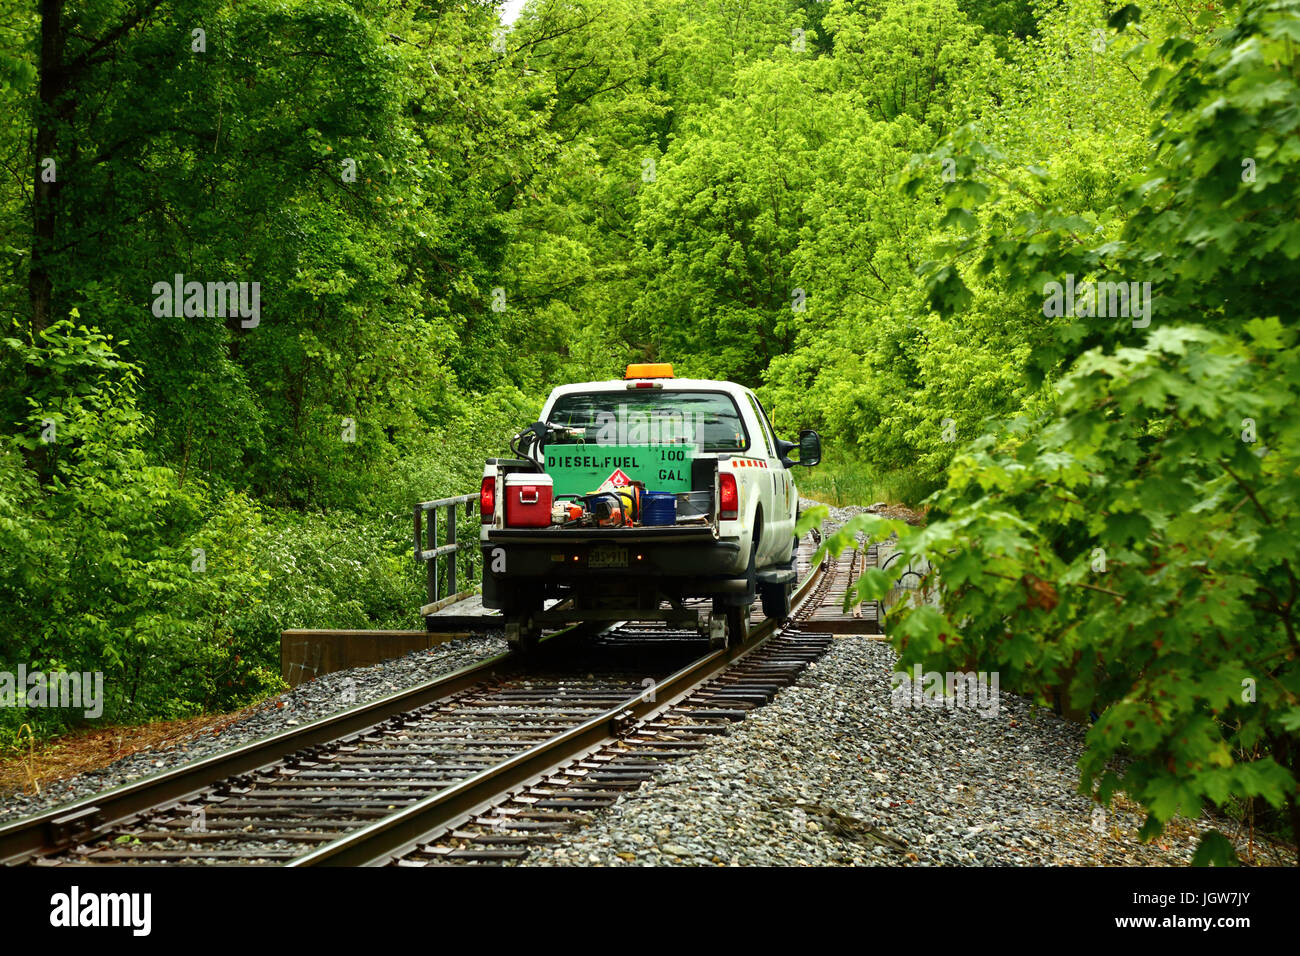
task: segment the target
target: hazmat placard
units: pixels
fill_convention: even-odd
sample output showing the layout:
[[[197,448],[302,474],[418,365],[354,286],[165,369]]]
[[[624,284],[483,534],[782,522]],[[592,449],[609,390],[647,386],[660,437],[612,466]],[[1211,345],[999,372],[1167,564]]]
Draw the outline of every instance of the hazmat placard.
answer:
[[[694,451],[692,446],[656,445],[551,444],[545,448],[545,472],[553,478],[555,496],[590,494],[608,482],[616,487],[635,481],[644,482],[646,490],[678,493],[691,491],[690,474]]]
[[[633,480],[620,468],[616,468],[615,470],[597,490],[603,492],[626,487],[632,484]]]

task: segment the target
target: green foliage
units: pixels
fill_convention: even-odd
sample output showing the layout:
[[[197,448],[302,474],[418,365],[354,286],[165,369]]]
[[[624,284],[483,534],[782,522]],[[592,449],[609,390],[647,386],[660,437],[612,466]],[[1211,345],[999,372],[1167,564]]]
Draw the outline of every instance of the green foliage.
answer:
[[[1039,371],[1063,367],[1054,408],[980,436],[954,459],[924,531],[867,518],[851,522],[832,547],[843,547],[853,532],[899,533],[901,548],[936,567],[944,608],[910,607],[890,624],[904,666],[948,669],[973,661],[1034,692],[1064,691],[1075,708],[1100,714],[1089,732],[1080,785],[1104,802],[1121,788],[1148,808],[1144,836],[1155,836],[1172,817],[1249,798],[1286,810],[1294,828],[1300,775],[1295,548],[1300,529],[1300,425],[1291,412],[1300,398],[1300,349],[1295,330],[1284,325],[1294,286],[1300,153],[1282,144],[1295,141],[1300,70],[1295,43],[1300,6],[1284,1],[1249,3],[1201,46],[1174,34],[1160,44],[1168,63],[1153,64],[1149,83],[1156,92],[1155,158],[1093,222],[1042,200],[1006,228],[955,243],[956,254],[979,253],[975,274],[996,276],[1023,302],[1043,293],[1047,276],[1152,282],[1155,293],[1150,329],[1126,318],[1060,318],[1053,336],[1036,347],[1030,364]],[[1010,176],[993,185],[979,179],[1001,161],[993,150],[981,151],[988,165],[971,165],[945,197],[951,205],[982,197],[999,206],[1024,191]],[[1226,862],[1231,846],[1214,834],[1198,850],[1197,862]],[[946,287],[936,267],[930,285],[939,304],[955,313],[964,306]],[[888,579],[863,581],[858,598],[878,597]],[[1256,177],[1243,175],[1243,158],[1256,158]]]
[[[1037,24],[1031,4],[1025,0],[964,0],[959,5],[962,11],[970,21],[977,24],[990,34],[1002,36],[1010,34],[1022,39],[1035,35],[1037,31]]]
[[[644,284],[634,308],[636,318],[645,323],[661,354],[682,357],[683,374],[756,382],[769,361],[793,347],[800,296],[790,257],[806,223],[800,200],[815,181],[803,158],[820,138],[821,118],[806,105],[817,101],[819,67],[784,53],[744,69],[736,78],[736,95],[700,120],[697,134],[678,139],[659,163],[656,182],[643,195],[638,233],[645,245]]]
[[[173,551],[177,532],[198,516],[193,497],[178,489],[171,469],[150,464],[144,448],[152,426],[136,407],[138,368],[119,360],[109,339],[85,326],[64,320],[43,331],[37,341],[4,338],[4,366],[32,383],[14,433],[0,435],[0,606],[5,608],[4,670],[12,672],[20,661],[31,670],[103,671],[109,712],[146,712],[166,706],[159,700],[170,668],[182,664],[173,655],[190,623],[173,613],[169,599],[184,587],[185,565]],[[16,729],[24,713],[6,709],[2,717]]]
[[[34,343],[15,336],[4,338],[3,368],[28,382],[27,407],[12,433],[0,435],[0,606],[7,610],[1,670],[102,672],[105,691],[104,719],[115,721],[178,716],[233,707],[279,686],[279,631],[293,627],[416,627],[424,588],[423,571],[410,559],[409,506],[432,489],[468,489],[480,471],[483,449],[498,450],[507,424],[536,413],[518,392],[502,390],[471,407],[461,406],[441,439],[438,457],[417,448],[365,493],[369,513],[292,514],[262,507],[243,492],[213,493],[196,482],[183,483],[176,469],[148,463],[153,423],[138,410],[139,369],[119,357],[111,338],[68,320],[44,330]],[[81,712],[3,710],[0,734],[13,733],[25,721],[48,733],[82,722]]]
[[[914,509],[937,488],[935,480],[922,477],[913,469],[902,468],[885,472],[875,472],[855,457],[845,453],[842,449],[831,449],[818,466],[800,472],[795,476],[800,496],[838,506],[867,505],[881,501],[891,504],[903,504]]]
[[[0,612],[17,636],[3,647],[4,664],[105,670],[111,719],[168,716],[241,703],[276,685],[278,631],[295,625],[410,626],[424,597],[420,571],[409,558],[410,505],[475,487],[483,456],[536,412],[531,393],[558,365],[519,363],[501,343],[524,338],[533,316],[490,309],[491,289],[504,283],[510,190],[548,155],[547,112],[525,102],[540,86],[491,48],[495,11],[484,4],[356,5],[336,0],[276,0],[137,6],[107,1],[56,8],[63,45],[41,47],[38,5],[11,0],[0,28],[0,162],[5,172],[0,194],[0,308],[13,317],[0,364],[0,451],[5,541],[0,556]],[[157,316],[154,287],[178,274],[189,280],[260,283],[261,320],[251,328],[234,316]],[[48,236],[33,235],[32,176],[50,192]],[[52,102],[40,102],[36,76],[56,77]],[[51,278],[47,298],[38,309],[37,262]],[[89,327],[52,323],[49,316],[93,316]],[[190,570],[196,547],[210,558],[204,572]],[[45,730],[69,715],[40,714]],[[50,444],[40,437],[47,421],[59,437]]]

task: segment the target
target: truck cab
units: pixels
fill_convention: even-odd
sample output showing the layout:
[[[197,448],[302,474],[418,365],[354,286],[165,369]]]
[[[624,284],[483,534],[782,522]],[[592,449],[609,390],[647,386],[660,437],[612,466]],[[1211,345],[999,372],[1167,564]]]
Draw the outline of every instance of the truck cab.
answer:
[[[501,610],[511,643],[525,645],[539,635],[542,626],[584,621],[660,620],[705,629],[716,644],[743,639],[749,606],[760,597],[767,616],[786,619],[795,577],[794,558],[798,495],[791,470],[820,460],[820,437],[806,429],[795,442],[777,439],[765,409],[751,390],[731,382],[674,378],[670,364],[630,365],[623,380],[569,384],[553,389],[537,422],[516,436],[514,457],[487,461],[480,493],[484,605]]]

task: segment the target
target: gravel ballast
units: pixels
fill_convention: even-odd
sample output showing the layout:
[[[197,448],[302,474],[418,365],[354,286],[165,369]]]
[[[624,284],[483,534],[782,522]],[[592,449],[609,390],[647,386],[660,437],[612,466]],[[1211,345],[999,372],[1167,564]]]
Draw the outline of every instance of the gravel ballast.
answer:
[[[895,652],[877,636],[838,636],[830,650],[792,685],[702,753],[677,762],[587,826],[530,855],[525,865],[1186,865],[1202,833],[1215,825],[1209,820],[1175,820],[1158,840],[1143,845],[1136,836],[1145,814],[1122,799],[1105,812],[1076,791],[1086,729],[1008,692],[997,693],[997,709],[916,705],[907,697],[890,694]],[[831,507],[822,531],[828,536],[854,515],[871,512],[918,522],[915,511],[878,506]],[[1256,845],[1256,862],[1291,863],[1279,849]],[[803,511],[819,503],[801,498]]]
[[[0,795],[0,822],[23,817],[204,758],[396,692],[504,652],[508,648],[500,634],[453,640],[375,665],[338,671],[302,684],[288,692],[265,700],[243,719],[223,727],[217,734],[206,730],[165,749],[140,750],[99,770],[47,784],[40,794],[15,793]]]
[[[532,853],[524,865],[1186,865],[1210,820],[1177,821],[1155,842],[1141,845],[1136,835],[1143,818],[1140,811],[1113,808],[1104,814],[1076,790],[1085,729],[1011,694],[999,693],[997,714],[892,700],[893,650],[876,637],[837,637],[831,649],[795,683],[700,754],[677,762],[582,829]]]

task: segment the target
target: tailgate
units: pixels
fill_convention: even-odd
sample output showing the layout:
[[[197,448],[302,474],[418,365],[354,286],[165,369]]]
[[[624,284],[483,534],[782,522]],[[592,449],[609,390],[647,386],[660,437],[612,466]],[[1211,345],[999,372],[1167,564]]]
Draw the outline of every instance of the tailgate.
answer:
[[[622,528],[609,528],[491,529],[487,535],[487,541],[495,543],[508,544],[512,543],[566,546],[579,544],[610,543],[632,546],[668,543],[709,542],[715,540],[714,529],[710,526],[698,525],[691,527],[678,526]]]

